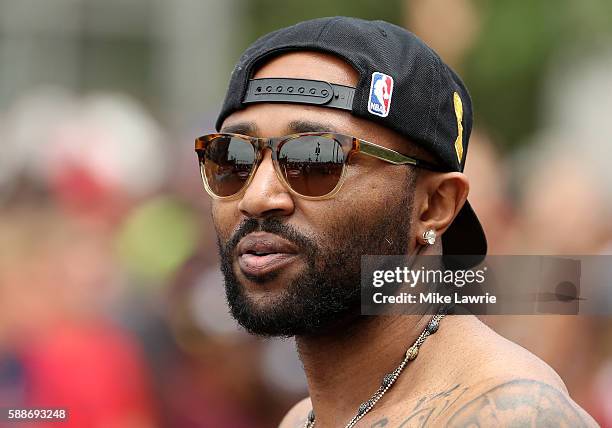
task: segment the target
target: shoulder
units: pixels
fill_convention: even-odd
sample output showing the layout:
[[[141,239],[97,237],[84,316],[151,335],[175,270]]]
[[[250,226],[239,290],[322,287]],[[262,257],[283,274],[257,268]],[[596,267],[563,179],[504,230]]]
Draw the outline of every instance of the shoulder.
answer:
[[[547,364],[535,355],[518,345],[502,337],[478,321],[468,323],[470,328],[465,328],[464,343],[458,346],[467,358],[463,359],[461,374],[456,377],[458,383],[466,386],[465,393],[445,412],[449,427],[475,426],[553,426],[584,427],[597,426],[594,420],[572,400],[566,387],[559,375]]]
[[[540,379],[526,378],[510,378],[503,376],[477,381],[453,384],[433,389],[404,401],[400,400],[393,406],[377,414],[376,419],[372,419],[371,427],[397,427],[406,428],[416,426],[447,427],[574,427],[597,427],[597,423],[573,401],[565,390]]]
[[[452,427],[483,426],[525,426],[548,427],[595,427],[599,425],[570,398],[566,391],[541,380],[525,378],[506,379],[502,378],[494,378],[473,389],[473,393],[454,404],[447,414],[447,426]]]
[[[303,427],[306,420],[308,414],[312,407],[310,397],[307,397],[294,405],[285,416],[281,422],[278,428],[294,428]]]
[[[572,400],[563,381],[551,367],[531,352],[497,334],[473,316],[452,316],[447,320],[445,329],[440,329],[441,336],[430,356],[431,372],[427,377],[429,381],[423,389],[425,394],[409,394],[409,403],[404,404],[402,414],[407,416],[406,407],[411,408],[407,418],[424,417],[425,412],[430,422],[452,427],[483,426],[551,426],[583,427],[598,426],[591,417]]]

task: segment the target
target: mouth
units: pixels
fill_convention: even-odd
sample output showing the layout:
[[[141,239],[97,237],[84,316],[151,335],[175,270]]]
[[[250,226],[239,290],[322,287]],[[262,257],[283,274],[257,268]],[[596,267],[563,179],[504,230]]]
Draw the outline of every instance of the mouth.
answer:
[[[241,271],[247,276],[256,277],[260,277],[285,268],[296,260],[299,256],[297,249],[294,245],[277,235],[264,232],[255,232],[244,237],[237,246],[238,263]]]

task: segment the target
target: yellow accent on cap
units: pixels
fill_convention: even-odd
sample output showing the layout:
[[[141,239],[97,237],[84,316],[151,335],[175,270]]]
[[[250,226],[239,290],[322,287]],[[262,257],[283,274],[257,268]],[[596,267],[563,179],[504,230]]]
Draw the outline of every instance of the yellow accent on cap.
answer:
[[[462,123],[463,115],[463,108],[461,99],[458,93],[454,92],[453,96],[454,108],[457,121],[458,135],[455,141],[454,145],[457,155],[460,165],[462,160],[463,154],[463,142],[462,138],[463,132],[463,127]]]

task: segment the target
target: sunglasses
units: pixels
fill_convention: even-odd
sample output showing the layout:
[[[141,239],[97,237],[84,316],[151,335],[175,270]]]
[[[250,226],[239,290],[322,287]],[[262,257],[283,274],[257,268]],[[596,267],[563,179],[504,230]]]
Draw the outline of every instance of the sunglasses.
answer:
[[[435,171],[443,171],[441,167],[397,152],[393,150],[350,136],[334,133],[309,132],[274,138],[259,138],[236,134],[222,133],[205,135],[196,139],[195,150],[199,158],[200,170],[205,188],[211,197],[224,200],[236,198],[242,195],[252,180],[258,167],[262,160],[264,149],[270,148],[274,168],[278,178],[292,193],[306,199],[317,200],[333,197],[339,190],[344,181],[348,164],[352,156],[358,153],[370,156],[395,165],[410,165]]]

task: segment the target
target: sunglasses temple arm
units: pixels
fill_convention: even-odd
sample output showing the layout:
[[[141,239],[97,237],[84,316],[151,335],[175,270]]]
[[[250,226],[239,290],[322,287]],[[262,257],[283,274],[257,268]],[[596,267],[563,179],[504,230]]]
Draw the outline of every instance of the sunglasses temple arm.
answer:
[[[418,159],[404,155],[393,150],[364,141],[359,141],[359,152],[396,165],[404,165],[408,164],[417,167],[434,171],[445,171],[445,169],[437,165]]]

